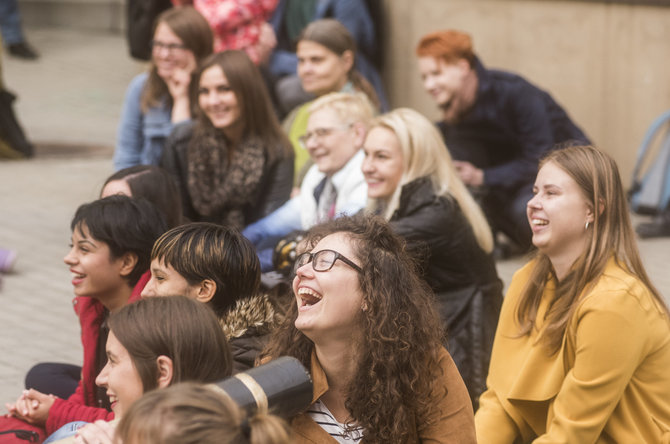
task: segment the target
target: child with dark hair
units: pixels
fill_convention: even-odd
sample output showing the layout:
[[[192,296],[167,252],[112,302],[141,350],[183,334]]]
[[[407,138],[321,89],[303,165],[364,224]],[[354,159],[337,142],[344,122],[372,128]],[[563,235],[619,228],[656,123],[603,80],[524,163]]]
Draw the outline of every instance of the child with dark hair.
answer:
[[[60,380],[43,381],[39,391],[34,389],[25,391],[14,404],[7,404],[10,415],[31,424],[44,428],[50,433],[72,420],[91,421],[109,416],[109,400],[104,390],[97,390],[94,381],[96,376],[106,363],[104,348],[108,330],[106,324],[107,317],[127,304],[139,299],[141,292],[149,278],[150,251],[154,241],[166,230],[166,224],[162,214],[149,202],[118,195],[98,200],[79,207],[71,223],[72,233],[71,251],[63,258],[73,275],[72,282],[75,294],[74,308],[81,324],[84,355],[83,367],[75,374],[80,376],[75,392],[65,400],[42,392],[53,393],[66,377],[62,375]],[[56,368],[65,364],[51,364]]]
[[[233,350],[234,370],[238,372],[253,367],[257,356],[267,341],[269,332],[278,322],[279,315],[269,296],[260,290],[260,264],[253,245],[236,230],[211,223],[191,223],[174,228],[163,235],[156,241],[151,254],[151,278],[142,292],[142,297],[183,295],[207,304],[216,314]]]

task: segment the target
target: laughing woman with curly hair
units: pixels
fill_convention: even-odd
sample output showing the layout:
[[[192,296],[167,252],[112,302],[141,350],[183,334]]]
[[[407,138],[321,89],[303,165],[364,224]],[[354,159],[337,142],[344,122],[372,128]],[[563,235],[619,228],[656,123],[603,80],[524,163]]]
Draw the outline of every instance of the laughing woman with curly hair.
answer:
[[[475,443],[475,437],[472,406],[467,391],[451,357],[441,344],[441,329],[431,290],[418,278],[415,266],[405,251],[404,243],[380,217],[341,217],[313,228],[306,239],[306,251],[296,259],[293,287],[296,301],[279,331],[273,337],[265,354],[271,357],[289,355],[298,358],[311,372],[314,384],[313,403],[308,411],[292,419],[293,442],[398,443],[438,442]]]

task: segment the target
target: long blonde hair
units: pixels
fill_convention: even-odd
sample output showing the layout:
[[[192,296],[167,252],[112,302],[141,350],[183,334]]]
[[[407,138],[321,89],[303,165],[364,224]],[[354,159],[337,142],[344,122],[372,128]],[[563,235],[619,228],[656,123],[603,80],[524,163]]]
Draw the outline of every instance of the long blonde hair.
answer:
[[[435,194],[439,196],[451,195],[457,202],[471,226],[478,243],[485,252],[490,253],[493,248],[493,238],[490,228],[482,211],[458,176],[449,153],[436,127],[425,117],[416,111],[408,108],[399,108],[374,119],[371,124],[370,129],[377,127],[385,128],[393,132],[397,138],[402,152],[404,172],[399,185],[386,205],[378,200],[370,200],[369,207],[374,210],[383,209],[383,216],[388,221],[398,207],[402,186],[418,178],[427,176],[431,180]]]
[[[593,211],[594,221],[587,233],[588,237],[586,248],[576,260],[567,276],[558,283],[554,299],[550,303],[545,316],[546,325],[541,336],[551,355],[559,350],[569,321],[582,294],[586,294],[602,274],[608,260],[613,256],[619,265],[642,282],[667,313],[668,309],[662,297],[652,284],[644,268],[639,254],[617,165],[609,155],[591,146],[576,146],[550,152],[540,163],[540,168],[550,162],[562,169],[576,182]],[[533,330],[542,296],[549,276],[555,274],[548,256],[538,252],[529,278],[516,311],[516,317],[521,327],[520,336],[528,334]]]

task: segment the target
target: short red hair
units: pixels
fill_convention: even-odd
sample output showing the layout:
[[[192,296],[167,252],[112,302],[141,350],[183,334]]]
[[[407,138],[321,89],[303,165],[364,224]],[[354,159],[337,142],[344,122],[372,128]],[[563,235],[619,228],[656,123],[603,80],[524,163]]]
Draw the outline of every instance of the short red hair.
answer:
[[[472,46],[472,40],[469,34],[460,31],[452,30],[443,30],[430,33],[422,37],[416,48],[416,53],[420,58],[425,56],[444,59],[447,63],[453,63],[460,59],[464,59],[468,61],[472,67],[475,57]]]

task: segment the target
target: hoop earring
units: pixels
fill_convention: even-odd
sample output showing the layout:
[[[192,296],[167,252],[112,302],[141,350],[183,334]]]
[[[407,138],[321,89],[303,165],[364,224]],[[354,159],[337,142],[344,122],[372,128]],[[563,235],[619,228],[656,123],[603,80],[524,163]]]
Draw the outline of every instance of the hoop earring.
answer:
[[[587,221],[585,224],[585,230],[588,230],[589,226],[589,222]]]

